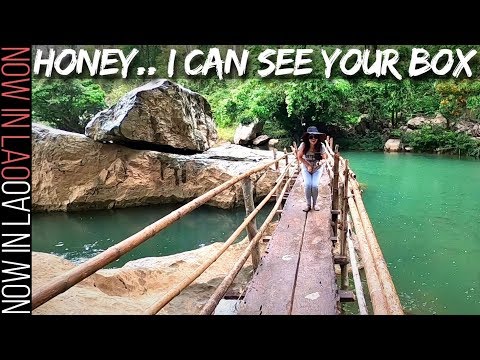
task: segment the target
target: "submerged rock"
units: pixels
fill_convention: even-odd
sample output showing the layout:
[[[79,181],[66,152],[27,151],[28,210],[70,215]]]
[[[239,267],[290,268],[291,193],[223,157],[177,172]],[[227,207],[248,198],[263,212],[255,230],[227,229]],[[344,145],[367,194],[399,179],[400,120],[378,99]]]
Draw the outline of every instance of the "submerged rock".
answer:
[[[65,315],[140,314],[157,301],[169,290],[187,277],[221,247],[223,243],[214,244],[195,250],[168,256],[135,260],[118,269],[102,269],[68,290],[42,305],[33,311],[33,315],[52,314]],[[242,242],[233,245],[198,278],[161,310],[158,314],[198,314],[249,243],[245,238]],[[32,253],[32,283],[34,292],[41,286],[55,277],[75,267],[73,263],[54,255],[36,252]],[[252,274],[251,258],[246,263],[236,278],[230,290],[236,293],[242,293]]]

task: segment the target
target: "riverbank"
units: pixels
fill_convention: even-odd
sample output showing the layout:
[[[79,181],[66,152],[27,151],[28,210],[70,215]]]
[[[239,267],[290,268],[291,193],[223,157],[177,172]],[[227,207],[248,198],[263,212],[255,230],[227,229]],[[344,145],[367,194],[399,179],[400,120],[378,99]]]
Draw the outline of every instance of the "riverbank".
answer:
[[[167,291],[180,282],[202,264],[209,257],[220,249],[223,243],[215,243],[199,249],[168,256],[144,258],[129,262],[120,269],[102,269],[88,278],[33,311],[33,315],[113,315],[140,314],[152,304],[163,296]],[[232,246],[198,278],[179,295],[168,304],[159,314],[174,314],[178,315],[197,314],[230,270],[232,265],[248,245],[248,240],[244,240]],[[33,251],[32,260],[33,292],[53,278],[73,268],[74,264],[58,256]],[[253,267],[249,258],[236,278],[230,290],[232,293],[241,294],[252,275]],[[275,224],[271,224],[267,232],[271,235]],[[262,254],[266,247],[266,243],[261,243]]]

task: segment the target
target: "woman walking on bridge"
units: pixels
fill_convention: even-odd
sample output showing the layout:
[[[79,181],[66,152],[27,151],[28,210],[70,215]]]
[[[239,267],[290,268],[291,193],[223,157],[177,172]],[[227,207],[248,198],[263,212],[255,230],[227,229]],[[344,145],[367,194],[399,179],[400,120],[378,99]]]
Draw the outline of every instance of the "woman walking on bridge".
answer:
[[[323,142],[327,136],[323,133],[320,133],[315,126],[307,127],[307,130],[302,137],[302,142],[297,152],[297,157],[301,164],[302,173],[304,181],[306,201],[306,205],[302,210],[306,212],[310,211],[312,208],[317,211],[321,210],[317,204],[318,189],[320,178],[323,172],[323,165],[325,164],[327,156]]]

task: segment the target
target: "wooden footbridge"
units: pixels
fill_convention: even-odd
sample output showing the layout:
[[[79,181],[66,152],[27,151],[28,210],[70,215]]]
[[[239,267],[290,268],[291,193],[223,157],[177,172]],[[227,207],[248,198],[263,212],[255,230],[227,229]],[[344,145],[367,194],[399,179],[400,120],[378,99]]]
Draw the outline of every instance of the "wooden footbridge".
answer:
[[[249,244],[201,309],[200,314],[205,315],[213,314],[250,256],[254,271],[244,293],[238,295],[236,306],[238,315],[335,315],[342,314],[342,302],[357,301],[360,314],[402,315],[403,310],[363,203],[356,178],[349,168],[348,161],[343,159],[338,152],[338,146],[332,151],[333,139],[327,137],[328,160],[320,183],[318,204],[321,210],[304,212],[303,180],[299,173],[295,144],[278,158],[274,150],[272,160],[232,179],[202,195],[112,247],[34,290],[32,297],[32,309],[36,308],[73,286],[152,237],[177,220],[207,202],[221,192],[241,182],[245,202],[246,216],[242,223],[217,251],[191,274],[159,297],[151,306],[144,310],[144,314],[156,314],[195,280],[232,245],[246,228]],[[266,171],[274,171],[279,174],[275,185],[258,206],[254,206],[251,176]],[[258,229],[256,222],[256,216],[262,207],[271,199],[276,199],[273,209]],[[357,256],[361,257],[368,290],[367,302],[364,294]],[[280,218],[272,236],[266,236],[265,232],[269,224],[275,217]],[[259,249],[259,241],[268,241],[268,246],[262,255]],[[351,274],[354,284],[348,280]],[[336,266],[340,272],[337,279]]]

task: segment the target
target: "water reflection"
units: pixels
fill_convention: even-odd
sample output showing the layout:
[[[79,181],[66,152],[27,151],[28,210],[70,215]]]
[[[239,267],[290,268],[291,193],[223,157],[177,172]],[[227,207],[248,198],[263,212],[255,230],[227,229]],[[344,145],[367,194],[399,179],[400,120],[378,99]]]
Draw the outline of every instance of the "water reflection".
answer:
[[[178,208],[182,204],[167,205],[72,213],[56,213],[34,214],[32,222],[32,240],[33,250],[50,253],[62,256],[74,262],[82,262],[130,236]],[[168,255],[191,250],[216,242],[225,241],[244,219],[245,215],[243,208],[226,210],[203,206],[174,223],[164,230],[112,264],[108,267],[120,267],[129,261],[143,257]],[[257,224],[265,219],[273,205],[268,203],[258,216]],[[243,232],[237,239],[241,240],[247,233]]]

